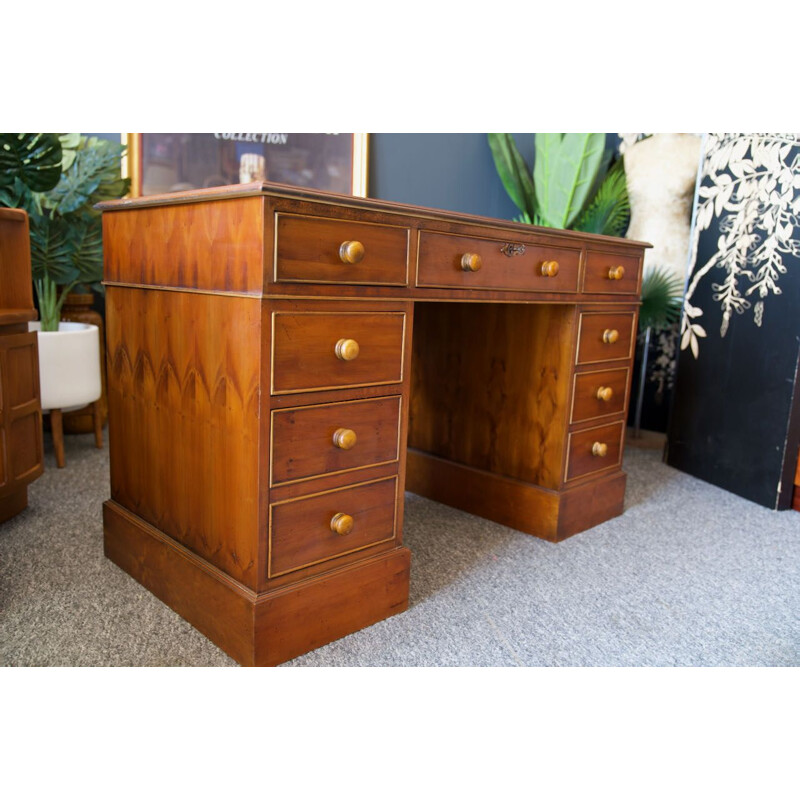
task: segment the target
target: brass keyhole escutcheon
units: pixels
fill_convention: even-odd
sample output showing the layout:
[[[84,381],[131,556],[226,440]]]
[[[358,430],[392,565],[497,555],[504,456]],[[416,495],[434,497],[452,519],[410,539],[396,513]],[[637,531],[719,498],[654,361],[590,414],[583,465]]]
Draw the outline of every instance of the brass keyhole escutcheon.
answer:
[[[594,442],[592,446],[592,455],[598,457],[606,457],[608,450],[607,444],[599,442]]]
[[[623,278],[625,271],[623,266],[619,265],[610,268],[608,275],[609,279],[614,280],[620,280]]]
[[[604,343],[609,344],[613,344],[617,342],[619,338],[619,332],[615,329],[606,329],[603,333],[602,339]]]
[[[346,241],[341,244],[339,250],[339,255],[341,262],[349,264],[355,264],[361,261],[365,254],[365,247],[361,242],[355,240],[351,241]]]
[[[333,532],[341,536],[349,534],[352,530],[354,526],[354,520],[352,516],[340,512],[333,516],[330,522],[330,527]]]
[[[550,261],[546,261],[542,264],[541,271],[542,275],[546,277],[555,277],[558,273],[559,269],[559,265],[557,261],[551,260]]]
[[[359,344],[356,340],[343,338],[338,340],[335,346],[335,354],[340,360],[351,361],[358,357],[360,350]]]
[[[597,391],[596,395],[598,399],[602,401],[607,402],[611,399],[613,395],[613,391],[611,387],[601,387]]]
[[[482,259],[479,254],[471,253],[464,253],[461,258],[461,270],[468,272],[476,272],[482,268]]]
[[[343,450],[348,450],[353,448],[358,440],[356,434],[352,429],[342,428],[338,428],[333,435],[333,442],[336,447]]]

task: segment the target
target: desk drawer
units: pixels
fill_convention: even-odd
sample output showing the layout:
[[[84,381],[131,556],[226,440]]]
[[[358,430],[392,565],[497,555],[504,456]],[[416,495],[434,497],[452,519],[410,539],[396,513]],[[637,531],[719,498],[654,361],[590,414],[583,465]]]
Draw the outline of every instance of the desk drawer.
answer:
[[[399,432],[400,396],[361,401],[351,401],[272,411],[272,484],[276,485],[324,474],[337,473],[398,460],[399,454]]]
[[[314,312],[273,312],[272,394],[277,394],[398,383],[403,379],[403,352],[406,316],[404,312],[348,312],[336,313]]]
[[[634,339],[634,312],[615,313],[599,312],[581,312],[580,319],[579,340],[577,358],[577,364],[591,363],[631,358]]]
[[[349,284],[407,285],[408,228],[325,218],[278,214],[276,220],[276,281],[281,282],[303,282]]]
[[[523,240],[499,240],[426,232],[422,232],[420,236],[417,286],[553,292],[577,292],[581,250],[530,243]]]
[[[269,574],[273,577],[393,539],[395,535],[395,526],[397,491],[397,477],[391,478],[300,498],[270,506],[270,543]],[[338,533],[333,529],[340,526]]]
[[[623,412],[626,398],[629,372],[628,367],[619,369],[588,372],[575,375],[571,419],[572,423],[594,419]]]
[[[621,463],[624,422],[618,422],[613,424],[589,429],[569,434],[567,470],[566,479],[570,480],[614,467],[618,467]]]
[[[639,288],[639,276],[641,259],[637,256],[623,255],[606,252],[589,250],[587,254],[587,258],[583,289],[587,293],[605,293],[638,294]]]

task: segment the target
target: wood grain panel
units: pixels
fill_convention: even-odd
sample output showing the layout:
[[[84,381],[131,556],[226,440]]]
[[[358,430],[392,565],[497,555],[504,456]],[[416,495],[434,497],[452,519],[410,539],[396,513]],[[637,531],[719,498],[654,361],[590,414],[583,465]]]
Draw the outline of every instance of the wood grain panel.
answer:
[[[275,394],[336,388],[397,383],[403,379],[403,351],[406,314],[401,312],[384,313],[364,312],[331,313],[308,311],[304,312],[273,312],[273,363],[272,390]],[[339,339],[352,339],[358,342],[360,350],[358,357],[351,361],[342,360],[336,356],[335,347]]]
[[[104,247],[104,275],[107,282],[167,287],[180,287],[200,290],[252,294],[261,294],[264,279],[263,200],[257,196],[198,204],[171,205],[161,208],[131,208],[122,213],[103,213]]]
[[[400,396],[372,400],[335,403],[275,411],[272,416],[272,485],[319,475],[347,471],[398,460],[399,454]],[[352,430],[357,437],[356,444],[350,449],[344,450],[334,445],[333,434],[341,428]]]
[[[629,373],[628,367],[619,369],[595,371],[577,374],[574,379],[573,403],[572,407],[571,422],[576,423],[624,412],[626,403]],[[610,390],[613,394],[607,401],[597,396],[600,390]]]
[[[619,422],[612,424],[588,429],[570,434],[568,446],[567,481],[621,465],[624,428],[624,422]],[[597,442],[607,446],[607,454],[603,456],[593,454],[593,445]]]
[[[633,351],[635,313],[581,312],[580,319],[579,340],[577,354],[577,363],[581,364],[632,358]],[[614,343],[604,342],[604,333],[607,329],[617,331],[618,337]]]
[[[606,293],[637,294],[640,286],[641,256],[637,254],[626,254],[610,251],[601,251],[592,249],[587,251],[587,259],[582,291],[589,293]],[[622,266],[624,270],[623,278],[613,281],[609,276],[609,271],[616,266]]]
[[[395,510],[397,498],[397,478],[392,477],[388,479],[295,499],[271,506],[270,531],[270,577],[275,576],[392,539],[395,532]],[[345,535],[340,535],[331,530],[331,520],[338,513],[349,514],[353,519],[353,530]]]
[[[407,281],[409,228],[363,223],[346,220],[278,214],[276,222],[276,281],[287,281],[356,284],[406,285]],[[339,248],[345,241],[359,241],[364,247],[364,258],[357,264],[344,263],[339,256]]]
[[[413,345],[409,445],[449,460],[551,488],[560,486],[567,419],[575,309],[569,306],[445,304],[429,303],[415,306],[415,333]]]
[[[110,449],[112,498],[243,583],[255,588],[258,532],[260,384],[261,354],[260,303],[259,299],[109,287],[106,296],[106,320],[109,387]]]
[[[419,245],[417,286],[522,290],[549,292],[577,292],[581,250],[536,243],[529,238],[492,239],[422,232],[419,239]],[[462,270],[461,259],[465,253],[477,254],[482,259],[482,266],[476,273]],[[547,261],[557,261],[558,272],[553,278],[542,275],[542,264]],[[524,253],[507,257],[500,249],[508,245],[524,246]]]

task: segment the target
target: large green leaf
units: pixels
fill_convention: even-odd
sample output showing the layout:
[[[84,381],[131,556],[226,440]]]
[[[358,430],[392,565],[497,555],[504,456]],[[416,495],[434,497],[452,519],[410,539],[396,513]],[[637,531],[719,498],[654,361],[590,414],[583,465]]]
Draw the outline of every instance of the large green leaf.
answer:
[[[72,242],[72,261],[77,273],[80,282],[89,285],[97,284],[103,278],[102,222],[100,217],[86,217],[72,222],[70,235]]]
[[[508,133],[488,133],[488,139],[496,169],[511,199],[523,213],[534,216],[536,212],[535,193],[530,170],[518,149],[512,135]]]
[[[667,328],[679,319],[682,306],[682,300],[684,284],[681,279],[665,267],[657,266],[646,269],[642,280],[641,301],[639,316],[639,331],[651,327],[657,331]]]
[[[57,216],[53,218],[47,215],[31,217],[31,258],[32,274],[35,281],[48,278],[58,285],[67,284],[77,279],[78,271],[73,262],[74,242],[72,238],[70,224],[62,218]]]
[[[576,230],[616,236],[622,236],[627,228],[630,217],[630,204],[623,161],[620,157],[606,174],[595,195],[587,206],[575,225]]]
[[[581,211],[596,180],[603,158],[605,139],[605,133],[536,134],[536,158],[534,170],[534,181],[538,211],[551,227],[565,228],[570,227]]]
[[[2,133],[0,137],[0,187],[11,187],[17,178],[32,191],[41,192],[49,190],[57,185],[61,176],[62,150],[58,135],[49,133]]]

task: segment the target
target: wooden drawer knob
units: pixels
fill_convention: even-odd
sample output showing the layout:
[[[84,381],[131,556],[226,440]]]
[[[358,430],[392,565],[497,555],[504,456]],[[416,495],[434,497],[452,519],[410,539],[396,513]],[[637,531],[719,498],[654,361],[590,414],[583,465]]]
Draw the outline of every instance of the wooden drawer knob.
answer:
[[[598,457],[606,457],[608,450],[607,444],[599,442],[594,442],[592,446],[592,455]]]
[[[339,256],[341,261],[348,264],[355,264],[361,261],[365,254],[365,250],[364,246],[361,242],[353,240],[354,241],[346,241],[342,243],[339,249]]]
[[[611,387],[601,387],[597,391],[596,398],[602,401],[607,402],[611,399],[613,395],[613,391]]]
[[[559,269],[559,265],[557,261],[550,260],[552,261],[546,261],[542,264],[541,271],[543,276],[548,277],[555,277],[558,273]]]
[[[338,428],[333,435],[333,442],[336,447],[343,450],[348,450],[353,448],[357,442],[357,438],[356,434],[353,430],[345,428]]]
[[[472,272],[476,272],[482,268],[482,260],[480,254],[468,253],[462,254],[461,263],[461,267],[463,271]]]
[[[341,536],[347,535],[352,531],[354,524],[354,520],[352,516],[340,512],[336,514],[331,518],[330,527],[333,532]]]
[[[619,338],[619,332],[615,329],[606,329],[603,333],[603,342],[609,344],[613,344],[617,342]]]
[[[608,278],[612,280],[620,280],[623,278],[625,271],[623,266],[620,265],[609,268]]]
[[[338,340],[335,346],[335,354],[340,360],[351,361],[358,357],[360,350],[358,342],[352,339],[343,339]]]

